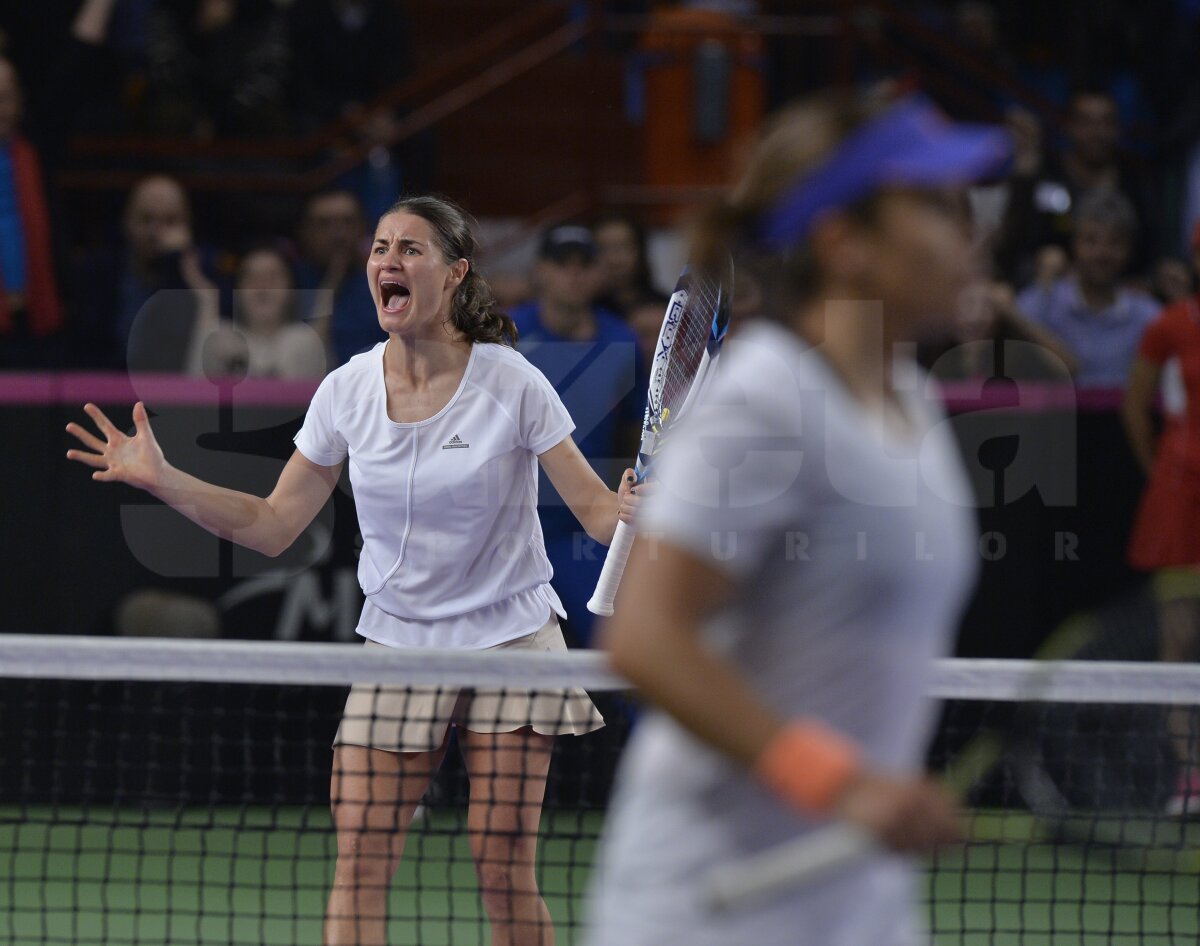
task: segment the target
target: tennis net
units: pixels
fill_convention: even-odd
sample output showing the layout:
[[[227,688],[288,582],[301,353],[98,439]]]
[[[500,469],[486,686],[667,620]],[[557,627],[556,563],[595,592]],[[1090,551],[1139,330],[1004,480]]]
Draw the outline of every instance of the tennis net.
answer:
[[[533,869],[559,944],[580,940],[583,900],[615,766],[635,712],[601,655],[380,651],[343,645],[0,636],[0,940],[15,944],[320,944],[339,849],[330,803],[330,749],[351,683],[459,692],[496,695],[489,714],[513,695],[584,688],[605,715],[607,727],[554,742]],[[946,701],[931,759],[968,801],[969,843],[938,855],[926,874],[927,919],[938,946],[1172,944],[1200,940],[1200,834],[1188,820],[1164,815],[1181,770],[1169,734],[1173,708],[1200,705],[1200,668],[1139,663],[1045,663],[949,660],[939,663],[931,695]],[[497,875],[476,868],[477,844],[489,834],[511,842],[511,829],[467,822],[465,757],[472,749],[453,743],[411,826],[382,905],[390,943],[465,944],[489,942],[489,888]],[[560,724],[565,698],[538,709]],[[394,814],[376,829],[386,833],[399,827]],[[513,857],[511,843],[495,849]]]

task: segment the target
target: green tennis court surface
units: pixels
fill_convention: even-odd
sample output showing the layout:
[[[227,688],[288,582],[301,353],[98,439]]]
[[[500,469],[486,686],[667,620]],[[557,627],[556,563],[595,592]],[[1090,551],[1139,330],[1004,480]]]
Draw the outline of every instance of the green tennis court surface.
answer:
[[[13,944],[320,944],[323,911],[333,866],[334,840],[327,810],[297,808],[203,809],[149,812],[97,807],[92,809],[0,808],[0,941]],[[1008,812],[980,814],[974,821],[979,842],[964,853],[942,857],[927,883],[935,901],[930,918],[939,946],[1167,946],[1200,942],[1200,872],[1196,864],[1199,838],[1179,833],[1163,844],[1124,851],[1056,844],[1040,839],[1028,814]],[[414,830],[393,888],[391,942],[431,946],[487,943],[487,934],[460,814],[440,810]],[[545,817],[539,855],[541,884],[562,944],[577,939],[584,891],[601,821],[598,813],[555,812]]]
[[[318,944],[335,856],[334,835],[327,810],[291,808],[207,809],[145,813],[124,809],[0,808],[0,943],[23,944]],[[413,831],[393,887],[391,942],[427,945],[486,943],[486,929],[461,815],[451,812],[430,817]],[[600,817],[558,813],[546,816],[539,855],[542,891],[556,922],[560,942],[571,943],[570,932],[580,924],[581,901]]]
[[[1044,837],[1033,818],[1024,812],[976,812],[971,824],[974,843],[961,852],[941,854],[926,884],[933,905],[928,917],[938,944],[961,946],[1177,946],[1200,943],[1200,825],[1146,818],[1080,817],[1076,837],[1103,837],[1107,843],[1055,843]]]

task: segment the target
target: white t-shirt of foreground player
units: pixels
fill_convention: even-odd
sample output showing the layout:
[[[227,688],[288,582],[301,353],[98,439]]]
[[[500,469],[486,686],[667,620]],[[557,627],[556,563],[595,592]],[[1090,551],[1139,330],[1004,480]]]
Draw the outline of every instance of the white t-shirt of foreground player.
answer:
[[[855,739],[871,765],[888,772],[919,771],[934,717],[925,693],[934,658],[947,652],[974,575],[974,517],[969,487],[935,390],[911,361],[896,365],[894,377],[909,423],[886,428],[853,399],[823,357],[778,325],[754,323],[729,342],[711,389],[665,450],[658,489],[645,505],[638,528],[648,540],[675,544],[726,571],[737,580],[736,598],[704,629],[709,642],[737,667],[771,709],[787,718],[816,717]],[[914,876],[906,860],[879,856],[746,911],[713,916],[701,899],[707,872],[813,830],[817,825],[790,810],[736,764],[690,735],[668,716],[656,711],[642,719],[623,760],[595,895],[589,946],[776,944],[799,946],[908,946],[919,941]]]
[[[363,543],[357,574],[366,599],[357,633],[389,646],[485,648],[535,632],[553,612],[566,616],[549,582],[552,575],[537,514],[537,456],[564,440],[575,427],[556,393],[542,374],[514,350],[498,344],[474,343],[461,384],[446,406],[428,420],[399,424],[388,417],[383,364],[384,342],[328,374],[315,394],[295,443],[302,454],[314,463],[330,466],[347,459]]]

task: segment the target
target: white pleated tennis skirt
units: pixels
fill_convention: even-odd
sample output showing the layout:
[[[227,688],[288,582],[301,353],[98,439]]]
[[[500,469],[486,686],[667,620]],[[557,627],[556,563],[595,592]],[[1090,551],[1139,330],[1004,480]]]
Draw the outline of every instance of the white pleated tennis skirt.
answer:
[[[395,752],[429,752],[442,747],[451,725],[461,726],[472,732],[487,733],[511,732],[528,727],[545,735],[580,735],[602,728],[605,721],[583,688],[541,691],[423,686],[388,686],[361,684],[352,686],[333,745],[353,745]],[[533,633],[488,649],[518,649],[565,652],[567,648],[556,616],[552,614],[548,622]],[[387,646],[367,639],[366,648],[383,648]]]

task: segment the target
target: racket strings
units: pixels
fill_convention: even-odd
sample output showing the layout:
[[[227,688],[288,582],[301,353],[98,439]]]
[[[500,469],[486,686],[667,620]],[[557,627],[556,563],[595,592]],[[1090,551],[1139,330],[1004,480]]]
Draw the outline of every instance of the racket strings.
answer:
[[[713,318],[720,296],[719,286],[705,282],[698,282],[692,286],[671,347],[666,354],[665,373],[661,399],[660,412],[668,417],[683,404],[699,369],[708,341]]]

